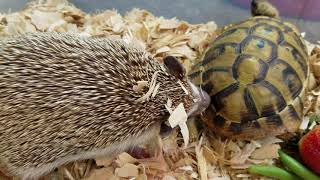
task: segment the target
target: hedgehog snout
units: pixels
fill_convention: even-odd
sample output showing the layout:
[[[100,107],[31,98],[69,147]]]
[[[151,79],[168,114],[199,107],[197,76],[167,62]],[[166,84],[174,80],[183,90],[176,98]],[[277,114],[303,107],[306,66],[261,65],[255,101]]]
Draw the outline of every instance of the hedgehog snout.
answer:
[[[188,82],[191,86],[193,97],[194,95],[194,103],[191,107],[187,113],[188,115],[188,117],[193,116],[199,115],[200,114],[206,110],[210,104],[211,100],[210,96],[203,90],[199,87],[195,86],[194,84],[189,81]]]

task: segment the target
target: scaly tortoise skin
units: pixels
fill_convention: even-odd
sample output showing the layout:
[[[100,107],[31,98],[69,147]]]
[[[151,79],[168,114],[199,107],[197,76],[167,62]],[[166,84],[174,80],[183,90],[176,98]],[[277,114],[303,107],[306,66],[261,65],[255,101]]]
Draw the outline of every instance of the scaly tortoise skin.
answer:
[[[280,135],[286,133],[292,133],[297,130],[301,122],[303,114],[303,100],[307,85],[309,74],[308,56],[306,47],[295,26],[277,19],[264,16],[255,16],[225,29],[207,48],[201,60],[191,69],[190,76],[193,82],[201,87],[211,95],[211,105],[201,118],[208,127],[218,134],[232,138],[243,139],[255,139],[264,137],[267,135]]]

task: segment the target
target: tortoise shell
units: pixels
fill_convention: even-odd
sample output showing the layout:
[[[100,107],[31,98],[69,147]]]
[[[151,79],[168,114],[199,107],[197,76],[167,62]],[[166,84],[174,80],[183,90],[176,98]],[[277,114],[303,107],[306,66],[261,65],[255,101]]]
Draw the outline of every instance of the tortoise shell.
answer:
[[[190,79],[208,93],[211,97],[211,105],[203,115],[202,118],[206,125],[217,133],[228,137],[242,139],[251,139],[260,138],[269,135],[278,135],[289,132],[295,132],[298,128],[301,122],[303,114],[303,100],[309,75],[308,55],[306,47],[295,26],[277,19],[261,16],[255,16],[225,29],[207,48],[200,62],[194,65],[190,73]]]

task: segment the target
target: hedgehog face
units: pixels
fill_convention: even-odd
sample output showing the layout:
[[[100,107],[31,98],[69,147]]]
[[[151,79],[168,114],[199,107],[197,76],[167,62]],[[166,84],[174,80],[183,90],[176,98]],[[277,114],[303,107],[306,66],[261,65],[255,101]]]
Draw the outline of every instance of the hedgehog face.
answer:
[[[192,89],[192,91],[194,98],[194,103],[189,110],[187,114],[188,114],[188,117],[195,116],[200,114],[206,110],[210,104],[211,100],[210,96],[204,91],[200,88],[196,86],[192,83],[189,80],[188,82]]]
[[[195,85],[190,81],[187,78],[185,69],[181,64],[175,57],[171,56],[168,56],[164,58],[164,63],[168,70],[170,74],[174,76],[178,79],[185,82],[187,86],[190,86],[190,90],[193,97],[193,102],[190,106],[187,111],[188,117],[198,115],[201,113],[209,106],[210,102],[210,96],[204,91],[200,88]]]

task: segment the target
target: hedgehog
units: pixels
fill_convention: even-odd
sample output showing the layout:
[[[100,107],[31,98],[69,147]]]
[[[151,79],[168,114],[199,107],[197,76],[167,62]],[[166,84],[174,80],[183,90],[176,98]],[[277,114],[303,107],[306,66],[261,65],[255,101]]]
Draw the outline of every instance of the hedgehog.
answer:
[[[194,116],[204,111],[211,101],[208,95],[189,81],[183,67],[177,59],[171,56],[164,57],[163,62],[158,61],[143,49],[119,39],[104,37],[86,37],[69,33],[39,32],[30,34],[16,35],[0,40],[0,163],[1,169],[5,174],[26,179],[35,179],[46,175],[59,166],[70,162],[104,156],[111,156],[138,145],[147,143],[160,132],[160,125],[167,120],[170,114],[165,105],[170,99],[173,108],[182,102],[189,117]]]

